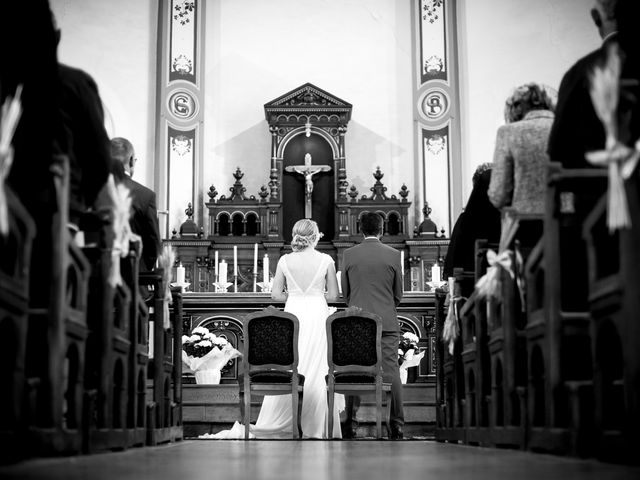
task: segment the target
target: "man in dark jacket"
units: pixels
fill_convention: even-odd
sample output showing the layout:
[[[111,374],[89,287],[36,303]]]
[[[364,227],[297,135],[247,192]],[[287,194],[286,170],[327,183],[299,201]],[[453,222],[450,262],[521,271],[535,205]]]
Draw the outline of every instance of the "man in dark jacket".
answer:
[[[132,200],[132,214],[130,220],[131,230],[142,238],[142,254],[140,264],[140,272],[153,271],[160,248],[160,237],[157,217],[156,196],[153,191],[132,179],[137,159],[132,143],[125,138],[117,137],[111,140],[111,156],[116,166],[122,165],[124,171],[121,180],[123,184],[130,189]]]
[[[348,306],[356,306],[380,316],[382,320],[382,349],[384,381],[392,383],[391,398],[390,439],[402,439],[404,420],[402,400],[402,385],[399,374],[398,361],[399,329],[396,309],[403,296],[402,270],[399,251],[380,242],[380,238],[383,232],[383,221],[381,216],[376,213],[364,213],[361,218],[360,222],[364,240],[359,244],[344,251],[341,280],[342,291]],[[347,431],[343,433],[346,438],[352,437],[355,414],[359,400],[347,398]]]

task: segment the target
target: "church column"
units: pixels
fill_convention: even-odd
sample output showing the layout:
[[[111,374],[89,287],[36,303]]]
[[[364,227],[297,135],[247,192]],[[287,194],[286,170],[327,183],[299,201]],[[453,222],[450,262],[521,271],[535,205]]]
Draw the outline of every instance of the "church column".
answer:
[[[458,76],[456,33],[456,13],[454,0],[414,0],[413,6],[414,28],[413,42],[414,58],[414,119],[417,126],[414,139],[420,180],[415,184],[419,200],[413,207],[420,212],[426,200],[433,211],[431,217],[439,230],[444,229],[448,237],[451,232],[451,228],[462,207],[461,152]]]
[[[155,184],[159,211],[168,211],[167,215],[160,217],[160,232],[165,238],[169,238],[171,230],[179,228],[186,218],[184,212],[188,203],[193,204],[195,221],[203,227],[203,203],[201,183],[203,162],[204,100],[204,68],[203,59],[205,2],[201,0],[159,0],[156,107],[156,157]]]

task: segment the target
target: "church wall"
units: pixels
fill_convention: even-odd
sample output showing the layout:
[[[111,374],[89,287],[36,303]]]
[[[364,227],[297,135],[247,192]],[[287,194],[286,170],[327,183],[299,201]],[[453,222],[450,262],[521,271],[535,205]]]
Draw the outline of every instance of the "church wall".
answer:
[[[348,182],[355,184],[361,195],[367,193],[375,181],[372,175],[377,165],[381,167],[389,194],[397,194],[404,182],[415,193],[413,153],[411,38],[411,14],[409,1],[370,0],[319,2],[312,0],[280,0],[266,2],[262,0],[222,1],[216,0],[206,3],[206,103],[204,153],[204,187],[214,184],[220,194],[227,194],[233,182],[232,173],[238,166],[245,174],[243,181],[248,194],[257,195],[260,186],[268,183],[271,138],[264,116],[263,105],[295,87],[310,82],[353,105],[353,113],[345,139]]]
[[[463,206],[471,190],[471,179],[477,164],[492,161],[497,128],[504,123],[503,116],[504,101],[514,87],[530,81],[542,82],[557,89],[564,73],[577,59],[600,45],[598,33],[590,18],[589,10],[594,2],[587,0],[549,0],[532,2],[528,0],[457,0],[462,133]]]
[[[153,188],[153,180],[155,132],[155,109],[157,2],[150,0],[111,0],[107,2],[99,0],[49,0],[61,32],[61,39],[58,51],[58,59],[62,62],[87,71],[96,81],[105,109],[105,121],[109,137],[122,136],[131,140],[135,148],[138,161],[134,178],[141,183]]]
[[[385,175],[383,180],[390,194],[396,194],[404,182],[414,194],[420,187],[414,149],[412,109],[411,1],[363,0],[318,2],[313,0],[206,0],[205,115],[203,190],[214,184],[222,196],[233,183],[232,173],[238,166],[246,173],[243,179],[249,195],[256,195],[261,185],[267,183],[270,158],[270,138],[263,110],[263,104],[308,81],[353,104],[353,116],[346,136],[347,180],[354,183],[362,196],[374,182],[371,174],[379,164]],[[591,2],[583,0],[542,1],[532,4],[527,0],[456,0],[461,106],[462,170],[462,205],[471,190],[471,177],[476,165],[492,159],[496,130],[502,122],[503,103],[511,88],[532,79],[557,87],[565,70],[579,57],[598,46],[600,41],[588,13]],[[59,59],[86,70],[96,78],[107,113],[108,134],[126,136],[134,142],[139,160],[136,179],[153,188],[155,121],[155,101],[157,5],[152,1],[49,0],[62,31]]]

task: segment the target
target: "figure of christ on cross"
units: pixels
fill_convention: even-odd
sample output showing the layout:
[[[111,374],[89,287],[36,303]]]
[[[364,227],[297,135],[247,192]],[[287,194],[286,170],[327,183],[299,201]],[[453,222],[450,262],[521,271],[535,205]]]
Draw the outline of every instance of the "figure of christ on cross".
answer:
[[[311,218],[312,214],[312,203],[313,181],[313,176],[317,173],[330,171],[331,167],[328,165],[312,165],[312,158],[310,154],[306,152],[304,165],[294,165],[284,168],[288,172],[294,172],[303,175],[305,180],[305,218]]]

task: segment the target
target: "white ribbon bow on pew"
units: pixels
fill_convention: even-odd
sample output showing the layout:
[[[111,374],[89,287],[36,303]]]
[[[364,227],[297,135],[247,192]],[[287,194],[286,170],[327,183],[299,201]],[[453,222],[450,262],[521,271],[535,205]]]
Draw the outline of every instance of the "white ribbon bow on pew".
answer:
[[[9,173],[13,162],[13,151],[11,144],[18,123],[22,112],[20,97],[22,89],[22,85],[18,85],[14,99],[7,96],[0,112],[0,235],[5,236],[9,233],[8,202],[5,191],[5,180]]]
[[[459,311],[458,304],[467,300],[466,298],[459,295],[455,295],[451,297],[447,314],[443,327],[442,339],[448,346],[449,355],[453,355],[455,343],[460,334]]]
[[[109,282],[112,287],[123,284],[123,282],[120,272],[120,258],[126,257],[129,253],[130,241],[134,241],[141,242],[141,238],[131,231],[129,220],[130,220],[132,199],[128,187],[121,184],[116,185],[113,175],[110,174],[107,181],[107,191],[113,205],[114,216],[112,228],[114,233],[114,238],[112,250],[112,258],[109,276]]]
[[[624,186],[624,182],[634,171],[640,157],[640,139],[636,142],[634,148],[624,145],[619,139],[618,108],[620,88],[621,58],[616,44],[611,44],[607,52],[607,60],[603,67],[595,67],[590,77],[590,95],[596,114],[603,124],[606,134],[606,142],[604,150],[589,152],[585,155],[586,159],[595,166],[608,166],[607,223],[610,232],[631,226],[631,220]]]
[[[163,297],[163,327],[165,330],[170,328],[169,306],[172,302],[172,299],[170,287],[173,266],[175,262],[175,255],[173,250],[169,247],[165,247],[163,251],[158,258],[158,266],[162,271],[164,288]]]

